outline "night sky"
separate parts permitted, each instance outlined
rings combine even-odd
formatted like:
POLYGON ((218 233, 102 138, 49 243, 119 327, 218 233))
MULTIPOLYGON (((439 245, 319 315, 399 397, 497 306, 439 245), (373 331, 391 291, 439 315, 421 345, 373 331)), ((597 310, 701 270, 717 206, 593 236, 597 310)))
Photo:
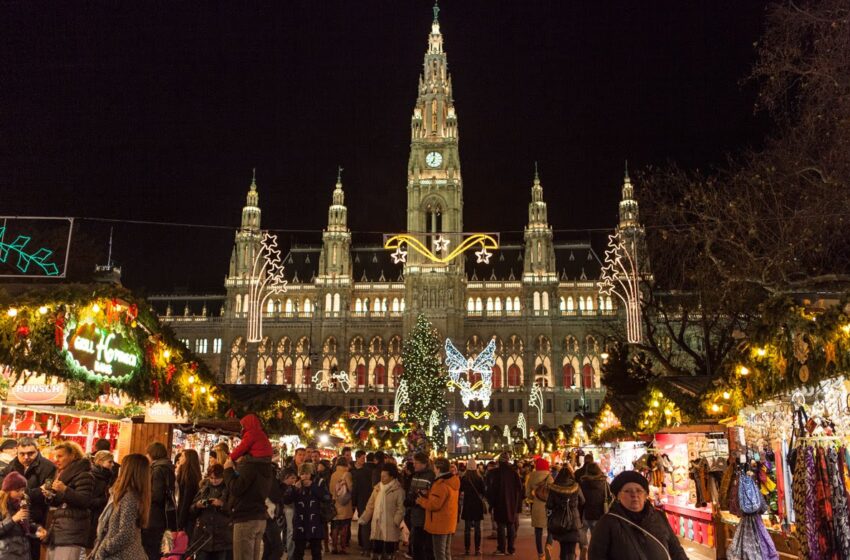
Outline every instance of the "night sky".
MULTIPOLYGON (((115 224, 114 259, 123 266, 125 285, 149 294, 177 290, 222 291, 233 239, 254 166, 257 172, 264 227, 302 232, 281 234, 283 244, 318 242, 326 222, 337 165, 342 165, 349 219, 356 243, 378 243, 378 232, 403 232, 410 119, 432 17, 431 1, 389 0, 380 2, 311 0, 268 3, 120 2, 0 3, 0 214, 69 216, 216 225, 222 229, 115 224)), ((613 227, 625 158, 633 169, 673 161, 687 167, 710 168, 722 164, 727 153, 760 142, 765 132, 763 120, 753 115, 754 85, 741 83, 754 61, 754 47, 763 27, 764 3, 752 1, 607 2, 443 0, 440 15, 458 115, 467 231, 517 232, 526 224, 534 160, 538 160, 551 223, 556 230, 613 227)), ((83 221, 72 258, 95 255, 104 262, 110 224, 83 221)), ((563 231, 555 239, 588 235, 563 231)))

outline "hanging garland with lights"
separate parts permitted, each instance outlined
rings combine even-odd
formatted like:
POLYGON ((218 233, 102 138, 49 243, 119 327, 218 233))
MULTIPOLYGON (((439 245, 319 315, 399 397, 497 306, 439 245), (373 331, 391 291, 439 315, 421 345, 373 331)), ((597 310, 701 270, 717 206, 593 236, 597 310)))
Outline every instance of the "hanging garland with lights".
POLYGON ((103 393, 113 389, 121 391, 137 403, 152 401, 170 403, 178 412, 196 417, 209 416, 216 410, 218 397, 213 376, 202 362, 178 340, 170 329, 162 325, 147 303, 121 288, 76 285, 46 290, 36 290, 13 297, 0 293, 0 363, 9 366, 13 373, 12 383, 25 381, 32 375, 39 374, 81 384, 89 391, 103 393))
POLYGON ((759 403, 802 386, 816 386, 821 380, 850 375, 850 317, 848 313, 850 297, 844 296, 839 303, 822 310, 811 310, 785 297, 776 298, 764 304, 742 341, 730 356, 724 376, 702 399, 703 411, 716 418, 734 416, 743 406, 759 403))

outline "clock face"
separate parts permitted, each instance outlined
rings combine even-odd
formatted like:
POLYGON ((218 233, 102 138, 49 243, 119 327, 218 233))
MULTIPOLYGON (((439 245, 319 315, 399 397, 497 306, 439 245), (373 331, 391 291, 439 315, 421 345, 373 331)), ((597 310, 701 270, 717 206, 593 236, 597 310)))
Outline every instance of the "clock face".
POLYGON ((440 166, 443 159, 442 155, 438 152, 431 152, 426 155, 425 162, 430 167, 435 168, 440 166))

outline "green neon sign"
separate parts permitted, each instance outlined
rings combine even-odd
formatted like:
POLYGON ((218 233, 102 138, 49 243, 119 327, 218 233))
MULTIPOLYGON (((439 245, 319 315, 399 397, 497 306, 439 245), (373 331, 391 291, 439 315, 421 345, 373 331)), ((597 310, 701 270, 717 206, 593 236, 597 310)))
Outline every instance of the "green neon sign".
POLYGON ((90 322, 79 323, 69 322, 64 334, 63 350, 67 364, 75 372, 97 382, 126 383, 138 372, 141 362, 141 350, 135 340, 121 332, 90 322))

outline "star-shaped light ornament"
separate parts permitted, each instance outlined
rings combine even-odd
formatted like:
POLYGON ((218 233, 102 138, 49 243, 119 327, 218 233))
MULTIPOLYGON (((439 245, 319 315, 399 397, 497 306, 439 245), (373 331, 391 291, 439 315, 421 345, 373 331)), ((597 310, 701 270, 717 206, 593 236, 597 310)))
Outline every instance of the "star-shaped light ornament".
POLYGON ((394 264, 406 263, 407 251, 402 249, 401 245, 399 245, 394 253, 391 254, 394 264))
POLYGON ((450 244, 450 240, 445 238, 440 234, 433 242, 434 248, 434 252, 437 253, 447 250, 450 244))
POLYGON ((488 252, 486 247, 482 247, 481 251, 476 251, 475 254, 477 258, 477 263, 489 264, 489 260, 493 255, 492 253, 488 252))

